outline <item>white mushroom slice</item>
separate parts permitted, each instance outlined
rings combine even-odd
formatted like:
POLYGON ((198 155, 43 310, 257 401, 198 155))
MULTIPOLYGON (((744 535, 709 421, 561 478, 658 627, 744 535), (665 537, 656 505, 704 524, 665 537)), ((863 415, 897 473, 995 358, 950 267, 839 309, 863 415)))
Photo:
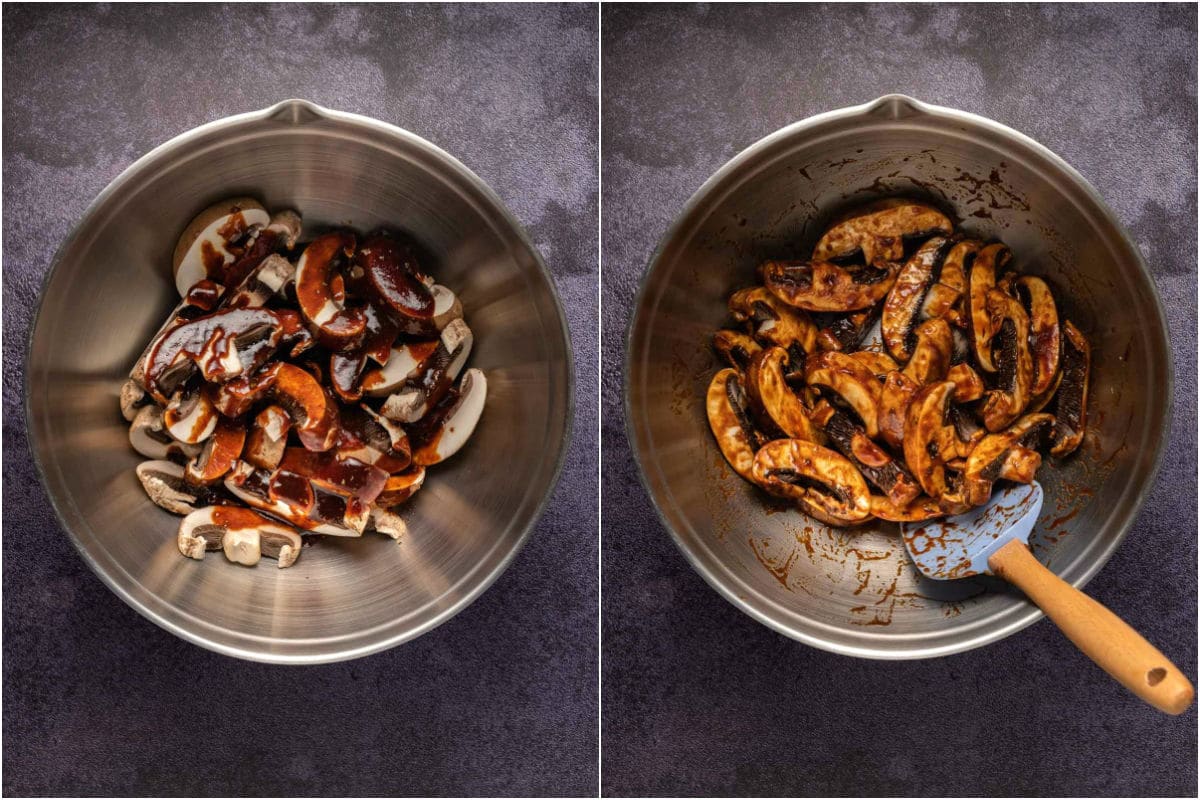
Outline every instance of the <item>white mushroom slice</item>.
POLYGON ((260 535, 257 529, 236 529, 227 531, 223 537, 222 544, 225 556, 230 561, 248 566, 255 566, 261 558, 260 535))
POLYGON ((462 318, 463 314, 462 304, 456 295, 449 288, 435 284, 431 286, 431 291, 434 301, 433 321, 436 329, 441 332, 453 321, 462 318))
POLYGON ((286 568, 294 564, 300 554, 302 546, 302 538, 295 530, 281 526, 264 526, 259 529, 261 555, 277 560, 279 569, 286 568))
POLYGON ((300 216, 296 211, 288 209, 276 212, 271 215, 267 229, 277 233, 288 250, 292 250, 302 234, 302 221, 300 216))
POLYGON ((229 245, 245 237, 252 229, 265 227, 270 221, 270 217, 260 203, 249 198, 233 198, 213 205, 201 212, 185 229, 177 244, 173 259, 176 286, 181 296, 186 295, 189 288, 236 259, 236 254, 230 251, 229 245))
MULTIPOLYGON (((364 514, 359 527, 353 528, 309 518, 309 509, 301 508, 283 499, 271 499, 265 484, 271 474, 263 470, 257 470, 247 462, 240 462, 226 478, 224 484, 227 490, 251 507, 264 511, 285 520, 292 525, 309 532, 343 537, 360 537, 367 518, 364 514)), ((355 517, 345 521, 349 524, 357 524, 359 520, 355 517)))
POLYGON ((144 390, 131 378, 123 384, 120 393, 120 405, 123 418, 131 423, 135 418, 140 407, 144 406, 149 400, 144 390))
POLYGON ((447 413, 439 432, 429 441, 413 452, 412 460, 415 465, 427 466, 441 462, 458 452, 472 434, 480 418, 486 399, 487 387, 485 375, 480 369, 472 368, 463 374, 458 397, 447 413))
POLYGON ((178 441, 172 437, 164 422, 163 410, 155 404, 142 407, 135 416, 129 431, 130 444, 136 452, 151 459, 167 459, 173 456, 181 456, 190 459, 200 452, 200 445, 178 441))
POLYGON ((196 444, 205 440, 215 431, 219 416, 216 410, 205 393, 197 390, 188 391, 180 390, 173 394, 163 414, 163 422, 170 435, 177 440, 189 444, 196 444))
POLYGON ((295 281, 296 267, 284 257, 276 254, 270 254, 252 270, 227 300, 227 306, 238 308, 255 308, 264 306, 273 296, 283 296, 285 286, 295 281))
POLYGON ((432 340, 425 342, 410 342, 393 347, 386 364, 379 369, 373 370, 364 375, 361 385, 365 394, 375 397, 381 397, 390 394, 409 380, 419 376, 427 367, 438 348, 441 340, 432 340))
POLYGON ((283 456, 291 423, 290 418, 282 408, 276 405, 272 405, 265 408, 256 415, 247 436, 242 458, 255 466, 266 469, 276 468, 283 456))
POLYGON ((188 483, 185 477, 184 467, 174 462, 165 460, 150 460, 139 464, 135 471, 138 478, 147 494, 156 505, 172 513, 186 515, 200 507, 213 503, 217 496, 210 487, 196 486, 188 483))
POLYGON ((403 519, 398 515, 386 509, 376 507, 371 509, 368 529, 388 536, 399 542, 407 533, 407 526, 403 519))
POLYGON ((423 371, 398 392, 392 395, 386 400, 381 409, 382 414, 392 420, 403 423, 414 423, 420 419, 443 398, 453 382, 457 379, 471 352, 473 337, 471 331, 462 319, 452 321, 443 331, 438 348, 423 371))
POLYGON ((375 503, 377 508, 392 508, 405 502, 409 499, 422 487, 426 472, 424 467, 417 466, 411 469, 389 477, 384 488, 376 499, 375 503))
POLYGON ((182 520, 178 531, 177 542, 180 552, 187 557, 202 560, 206 551, 223 549, 227 558, 236 563, 251 565, 257 564, 262 555, 278 559, 278 567, 284 568, 294 563, 299 554, 301 543, 300 536, 290 528, 249 509, 235 506, 216 505, 204 507, 191 512, 182 520))

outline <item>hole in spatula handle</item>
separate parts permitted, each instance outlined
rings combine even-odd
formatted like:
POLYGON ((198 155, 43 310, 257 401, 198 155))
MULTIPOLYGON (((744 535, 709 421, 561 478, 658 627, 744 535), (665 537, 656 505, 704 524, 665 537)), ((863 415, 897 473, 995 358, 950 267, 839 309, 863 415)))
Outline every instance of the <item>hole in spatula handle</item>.
POLYGON ((1149 686, 1155 686, 1161 682, 1165 678, 1167 673, 1164 668, 1158 667, 1147 672, 1146 679, 1149 686))

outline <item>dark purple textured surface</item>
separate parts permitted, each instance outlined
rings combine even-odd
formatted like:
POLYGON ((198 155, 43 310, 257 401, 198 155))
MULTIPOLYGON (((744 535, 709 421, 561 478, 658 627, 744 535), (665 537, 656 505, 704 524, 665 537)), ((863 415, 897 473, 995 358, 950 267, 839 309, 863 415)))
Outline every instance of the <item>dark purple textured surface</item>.
POLYGON ((1087 661, 1046 620, 985 649, 932 661, 887 664, 836 656, 791 641, 746 617, 707 586, 678 553, 645 497, 626 441, 621 401, 625 334, 640 277, 659 239, 691 194, 730 157, 763 136, 806 116, 896 92, 985 115, 1022 131, 1057 152, 1092 181, 1129 229, 1153 270, 1169 319, 1177 379, 1173 431, 1156 489, 1125 542, 1089 588, 1196 677, 1196 6, 709 6, 639 7, 606 5, 603 11, 603 499, 603 786, 606 794, 765 795, 1196 795, 1197 714, 1169 718, 1140 703, 1087 661))
POLYGON ((596 10, 594 6, 129 6, 4 6, 4 257, 4 593, 3 786, 5 794, 269 795, 592 794, 596 785, 597 689, 596 490, 596 10), (93 576, 60 529, 29 460, 22 407, 24 349, 41 283, 53 253, 94 196, 138 155, 191 127, 226 115, 256 110, 293 96, 396 123, 446 148, 491 185, 528 230, 552 271, 571 325, 577 376, 573 443, 553 502, 513 564, 479 600, 444 626, 390 651, 336 666, 289 668, 240 662, 187 644, 140 617, 93 576))

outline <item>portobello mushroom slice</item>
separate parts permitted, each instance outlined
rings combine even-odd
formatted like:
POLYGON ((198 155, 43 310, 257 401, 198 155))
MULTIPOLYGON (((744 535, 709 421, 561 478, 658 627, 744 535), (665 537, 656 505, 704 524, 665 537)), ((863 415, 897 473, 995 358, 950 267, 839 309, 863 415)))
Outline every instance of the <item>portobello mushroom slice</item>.
POLYGON ((752 336, 764 346, 778 345, 786 349, 797 343, 806 354, 815 352, 818 328, 806 313, 783 302, 763 287, 751 287, 734 293, 729 299, 728 306, 730 313, 737 322, 748 325, 752 336))
POLYGON ((920 385, 900 371, 894 370, 886 375, 880 391, 879 408, 879 433, 884 442, 893 448, 901 449, 903 445, 907 411, 909 405, 920 385))
POLYGON ((795 501, 802 511, 821 521, 834 526, 854 525, 870 518, 869 490, 862 476, 850 461, 833 451, 810 442, 792 439, 784 439, 768 443, 754 455, 751 480, 770 493, 795 501))
POLYGON ((785 377, 788 354, 783 348, 775 346, 761 351, 752 358, 746 370, 743 383, 752 408, 769 423, 766 427, 776 426, 787 438, 801 439, 820 444, 824 443, 824 435, 813 423, 801 399, 789 386, 785 377))
POLYGON ((934 317, 920 324, 914 331, 916 343, 912 351, 912 356, 903 371, 906 376, 919 385, 942 381, 946 377, 950 367, 954 346, 952 330, 948 322, 940 317, 934 317))
POLYGON ((738 372, 730 367, 716 373, 709 385, 706 400, 706 407, 709 424, 720 450, 735 472, 747 480, 754 480, 751 474, 755 453, 767 440, 753 422, 747 406, 748 402, 738 372))
POLYGON ((910 502, 907 506, 899 507, 886 497, 872 494, 870 498, 872 515, 882 520, 894 522, 917 522, 941 517, 946 515, 946 510, 935 500, 923 495, 910 502))
POLYGON ((905 239, 939 233, 948 236, 952 231, 952 224, 948 217, 929 205, 901 198, 890 198, 868 204, 839 217, 822 236, 814 248, 813 259, 820 260, 847 258, 861 251, 866 265, 879 265, 900 260, 903 256, 905 239))
POLYGON ((740 370, 744 370, 752 358, 763 349, 751 336, 741 332, 725 329, 716 332, 713 337, 713 347, 731 367, 740 370))
POLYGON ((987 431, 996 432, 1012 424, 1024 411, 1030 402, 1034 368, 1029 345, 1029 319, 1019 301, 997 288, 988 293, 987 312, 997 333, 993 344, 995 365, 994 388, 986 392, 979 412, 987 431))
POLYGON ((898 507, 905 507, 921 493, 921 488, 906 468, 867 436, 863 428, 855 423, 847 413, 832 407, 832 412, 825 415, 824 430, 831 444, 857 468, 865 479, 885 493, 888 499, 898 507))
POLYGON ((810 386, 824 387, 836 394, 851 408, 861 421, 868 437, 875 438, 879 433, 879 409, 881 385, 872 370, 861 361, 850 355, 834 351, 825 351, 809 358, 806 365, 806 380, 810 386))
POLYGON ((981 248, 972 262, 968 272, 968 293, 967 304, 970 346, 976 363, 985 371, 990 373, 998 371, 993 358, 991 339, 999 331, 993 324, 988 308, 988 298, 997 281, 997 274, 1007 268, 1012 257, 1009 248, 1001 243, 994 243, 981 248))
POLYGON ((937 283, 945 257, 953 243, 947 238, 935 236, 923 244, 904 265, 884 302, 881 324, 883 339, 888 352, 898 361, 907 363, 916 344, 915 332, 924 300, 931 286, 937 283))
POLYGON ((1056 419, 1054 430, 1054 441, 1050 453, 1057 457, 1063 457, 1075 451, 1082 442, 1086 427, 1088 385, 1090 374, 1090 345, 1087 338, 1068 320, 1064 325, 1064 349, 1062 361, 1062 383, 1057 392, 1056 419))
POLYGON ((926 494, 938 501, 945 507, 962 505, 962 500, 948 480, 947 463, 963 456, 963 448, 951 419, 951 401, 955 386, 952 382, 945 381, 922 387, 915 393, 908 409, 903 444, 904 456, 909 468, 926 494))
POLYGON ((1035 276, 1026 275, 1016 279, 1013 285, 1030 321, 1030 346, 1033 353, 1035 370, 1031 393, 1035 396, 1041 396, 1051 389, 1058 377, 1062 347, 1062 338, 1056 304, 1052 292, 1044 280, 1035 276))
POLYGON ((981 377, 969 364, 962 362, 951 367, 945 375, 945 379, 954 383, 955 387, 953 398, 955 402, 963 403, 975 401, 982 397, 985 391, 985 386, 981 377))
POLYGON ((760 275, 765 286, 777 297, 791 306, 814 312, 846 312, 866 309, 875 305, 887 294, 895 280, 897 268, 892 264, 882 268, 867 266, 851 270, 826 261, 769 261, 760 266, 760 275))
POLYGON ((817 347, 822 350, 833 350, 850 351, 859 346, 867 332, 878 318, 882 309, 882 303, 878 303, 870 308, 839 316, 820 329, 817 338, 817 347))
POLYGON ((861 350, 849 354, 851 357, 859 361, 871 371, 879 381, 883 381, 889 373, 900 368, 891 357, 884 353, 870 350, 861 350))
POLYGON ((938 282, 931 286, 922 304, 921 316, 925 318, 942 317, 957 328, 967 328, 967 315, 964 307, 964 299, 967 294, 967 282, 966 275, 967 267, 974 259, 982 244, 976 240, 959 240, 951 247, 946 256, 939 274, 938 282))
POLYGON ((1031 482, 1042 460, 1035 448, 1051 435, 1055 425, 1054 415, 1039 413, 1025 415, 1006 430, 986 436, 978 443, 969 456, 963 475, 963 490, 966 501, 975 507, 988 502, 994 482, 1001 479, 1025 483, 1031 482))

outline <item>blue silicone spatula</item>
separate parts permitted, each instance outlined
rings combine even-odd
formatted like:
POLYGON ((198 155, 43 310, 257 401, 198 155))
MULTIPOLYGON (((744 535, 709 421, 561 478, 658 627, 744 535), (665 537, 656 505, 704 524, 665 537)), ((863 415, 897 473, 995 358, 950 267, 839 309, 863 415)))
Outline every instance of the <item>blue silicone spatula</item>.
POLYGON ((1180 714, 1192 704, 1195 693, 1192 683, 1168 658, 1107 608, 1056 576, 1033 556, 1027 544, 1043 504, 1043 491, 1037 482, 1027 485, 1015 485, 995 491, 989 503, 965 514, 944 519, 900 525, 906 549, 921 573, 934 580, 951 580, 985 573, 997 576, 1020 588, 1084 654, 1145 702, 1168 714, 1180 714))

